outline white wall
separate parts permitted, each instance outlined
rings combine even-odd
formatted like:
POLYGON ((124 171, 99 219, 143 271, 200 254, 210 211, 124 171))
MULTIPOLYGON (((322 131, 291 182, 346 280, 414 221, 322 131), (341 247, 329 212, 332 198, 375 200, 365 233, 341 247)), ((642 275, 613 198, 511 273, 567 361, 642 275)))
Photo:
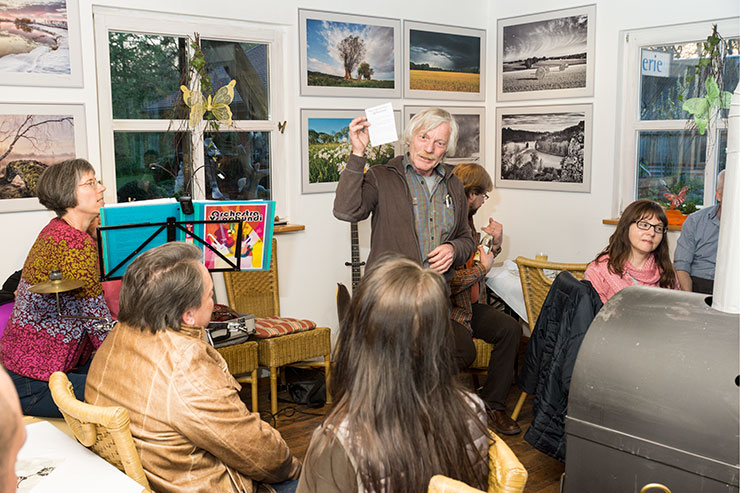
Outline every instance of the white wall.
MULTIPOLYGON (((277 82, 284 90, 285 114, 275 118, 289 121, 285 135, 288 149, 284 163, 274 163, 277 181, 288 191, 279 209, 292 222, 306 225, 306 231, 279 236, 279 259, 282 315, 312 318, 322 325, 337 327, 334 299, 336 281, 350 284, 350 270, 343 265, 350 257, 349 225, 334 219, 331 213, 333 194, 301 195, 299 120, 300 108, 362 108, 379 103, 377 99, 299 97, 297 8, 306 8, 396 18, 488 29, 487 137, 487 168, 493 173, 494 156, 496 20, 500 18, 584 5, 580 2, 537 0, 522 2, 474 0, 447 2, 381 0, 359 3, 314 0, 269 2, 213 0, 97 0, 97 5, 230 18, 269 23, 284 31, 285 80, 277 82)), ((696 21, 700 15, 710 18, 737 16, 740 9, 736 0, 713 0, 711 13, 698 14, 695 2, 680 0, 651 2, 596 0, 596 51, 595 94, 593 98, 548 101, 548 103, 592 102, 594 123, 591 194, 504 189, 496 190, 478 216, 492 215, 506 226, 503 259, 545 252, 555 261, 587 262, 603 247, 614 227, 601 225, 601 219, 617 215, 612 206, 614 195, 617 97, 619 40, 619 30, 696 21)), ((83 56, 84 85, 81 89, 3 87, 2 102, 68 102, 85 104, 90 159, 96 167, 100 161, 94 44, 91 0, 79 0, 83 56)), ((27 253, 38 232, 51 216, 48 212, 0 213, 0 230, 4 235, 0 281, 21 267, 27 253)), ((366 256, 369 243, 369 228, 367 221, 360 226, 362 256, 366 256)), ((392 102, 396 110, 405 104, 429 104, 421 100, 397 100, 392 102)), ((440 100, 439 104, 460 104, 440 100)))
MULTIPOLYGON (((520 255, 532 257, 540 252, 547 253, 551 261, 572 262, 588 262, 605 247, 615 227, 601 224, 603 218, 617 217, 616 200, 618 174, 614 157, 619 130, 617 120, 620 104, 617 100, 621 78, 617 64, 620 54, 620 31, 649 27, 694 22, 706 19, 739 16, 740 4, 737 0, 713 0, 710 8, 699 9, 696 3, 685 0, 666 1, 614 0, 572 1, 531 0, 526 2, 512 2, 498 1, 493 4, 489 19, 489 54, 497 53, 495 33, 498 19, 596 3, 595 76, 595 92, 593 98, 582 98, 547 100, 541 104, 574 103, 593 103, 592 176, 590 193, 575 193, 498 189, 477 215, 489 214, 504 224, 505 240, 502 258, 515 258, 520 255)), ((487 117, 490 129, 495 119, 495 77, 489 77, 487 117)), ((489 151, 495 148, 495 134, 491 131, 487 137, 486 145, 489 151)), ((670 232, 668 237, 671 253, 675 248, 678 233, 670 232)), ((493 171, 494 157, 493 152, 487 152, 489 173, 493 171)), ((539 103, 502 103, 498 106, 539 103)))

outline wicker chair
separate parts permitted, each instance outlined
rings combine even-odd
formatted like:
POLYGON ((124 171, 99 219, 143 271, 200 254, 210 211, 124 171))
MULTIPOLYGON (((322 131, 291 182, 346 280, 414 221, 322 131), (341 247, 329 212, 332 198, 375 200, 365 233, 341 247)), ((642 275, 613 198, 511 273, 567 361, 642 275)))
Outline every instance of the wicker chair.
POLYGON ((49 383, 52 397, 77 440, 143 486, 147 492, 151 490, 143 468, 129 428, 129 412, 122 407, 108 407, 96 406, 79 401, 74 395, 73 386, 69 381, 66 374, 62 372, 55 372, 50 376, 49 383))
MULTIPOLYGON (((328 327, 318 327, 309 331, 294 333, 266 339, 257 340, 258 347, 257 351, 259 365, 269 368, 270 382, 271 414, 277 413, 277 383, 279 368, 286 366, 313 367, 322 367, 325 373, 327 403, 331 403, 330 388, 330 373, 331 333, 328 327), (304 361, 322 356, 325 361, 315 362, 304 361)), ((266 271, 224 272, 225 284, 230 307, 240 313, 249 313, 257 317, 280 316, 277 256, 277 241, 273 238, 270 269, 266 271)))
POLYGON ((243 343, 222 347, 217 349, 226 362, 230 372, 239 383, 251 385, 251 392, 252 412, 258 412, 258 378, 257 373, 258 365, 258 346, 256 342, 248 341, 243 343))
POLYGON ((464 371, 472 375, 474 387, 479 388, 478 376, 487 374, 489 364, 491 356, 491 352, 493 349, 493 345, 481 339, 473 338, 473 342, 476 350, 476 357, 473 363, 468 367, 464 371))
MULTIPOLYGON (((546 256, 534 260, 519 256, 515 261, 518 266, 530 332, 533 333, 543 304, 555 277, 549 278, 543 270, 564 271, 569 271, 579 280, 583 279, 588 264, 555 263, 547 261, 546 256)), ((522 392, 512 414, 512 419, 517 419, 526 398, 527 394, 522 392)))
MULTIPOLYGON (((516 493, 523 492, 528 477, 528 473, 515 454, 501 438, 489 430, 492 438, 492 442, 489 447, 489 462, 488 493, 516 493)), ((481 491, 466 484, 441 475, 431 477, 428 490, 429 493, 476 493, 481 491)))

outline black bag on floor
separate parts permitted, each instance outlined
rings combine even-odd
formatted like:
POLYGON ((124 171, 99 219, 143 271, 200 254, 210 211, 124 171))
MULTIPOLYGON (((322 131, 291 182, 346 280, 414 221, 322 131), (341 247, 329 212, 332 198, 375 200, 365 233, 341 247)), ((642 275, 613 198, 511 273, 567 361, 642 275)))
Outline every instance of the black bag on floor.
POLYGON ((322 407, 326 401, 326 394, 325 377, 323 372, 318 370, 286 367, 284 371, 287 384, 287 390, 292 402, 314 408, 322 407))

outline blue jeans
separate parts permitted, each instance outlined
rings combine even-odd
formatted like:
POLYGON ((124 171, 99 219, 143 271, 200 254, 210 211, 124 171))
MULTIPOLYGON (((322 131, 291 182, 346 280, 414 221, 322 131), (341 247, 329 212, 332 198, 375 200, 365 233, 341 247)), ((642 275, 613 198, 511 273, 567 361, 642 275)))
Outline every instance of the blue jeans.
MULTIPOLYGON (((8 371, 15 386, 18 393, 23 414, 32 416, 56 418, 62 417, 61 413, 52 398, 48 382, 19 375, 13 372, 8 371)), ((78 400, 84 401, 84 395, 86 379, 90 364, 90 361, 84 365, 79 367, 66 374, 73 386, 75 395, 78 400)))
MULTIPOLYGON (((276 493, 295 493, 297 488, 298 483, 298 479, 294 480, 289 480, 282 482, 278 483, 274 483, 268 484, 264 483, 260 485, 263 488, 272 489, 276 493)), ((256 489, 261 491, 259 488, 256 489)))

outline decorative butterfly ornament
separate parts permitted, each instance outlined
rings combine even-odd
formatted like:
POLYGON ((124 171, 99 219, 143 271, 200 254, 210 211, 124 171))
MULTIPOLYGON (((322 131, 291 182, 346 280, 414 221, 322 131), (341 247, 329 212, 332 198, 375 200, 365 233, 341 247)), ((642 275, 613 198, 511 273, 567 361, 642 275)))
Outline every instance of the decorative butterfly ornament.
POLYGON ((209 95, 207 100, 200 91, 192 91, 184 85, 180 85, 183 93, 183 101, 190 109, 190 115, 189 122, 192 127, 196 126, 200 122, 207 111, 210 111, 216 120, 220 123, 226 125, 232 125, 232 112, 229 106, 234 98, 234 88, 236 81, 232 79, 228 84, 218 89, 214 96, 209 95))
POLYGON ((687 192, 689 187, 685 185, 677 194, 669 193, 663 193, 664 197, 670 201, 670 205, 673 210, 682 204, 685 201, 687 192))

